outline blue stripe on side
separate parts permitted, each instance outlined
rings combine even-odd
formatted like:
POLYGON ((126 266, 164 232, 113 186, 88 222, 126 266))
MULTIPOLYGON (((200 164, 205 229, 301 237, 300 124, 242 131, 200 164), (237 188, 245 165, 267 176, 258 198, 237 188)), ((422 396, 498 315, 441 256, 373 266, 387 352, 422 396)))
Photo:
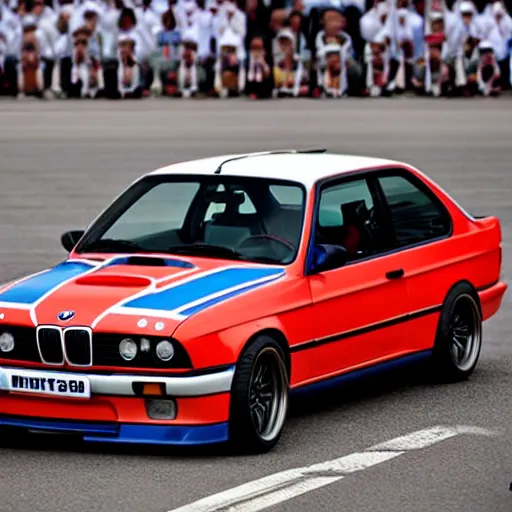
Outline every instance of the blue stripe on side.
POLYGON ((12 287, 0 295, 0 302, 7 302, 25 304, 33 304, 51 290, 67 280, 80 275, 93 268, 93 265, 81 262, 63 262, 48 271, 30 278, 12 287))
POLYGON ((127 444, 177 445, 190 446, 224 442, 228 440, 228 424, 224 423, 202 426, 180 426, 146 425, 78 422, 57 420, 8 417, 0 417, 0 426, 15 427, 45 432, 56 432, 80 435, 84 441, 127 444))
POLYGON ((218 293, 233 287, 267 277, 278 276, 283 273, 282 269, 270 268, 255 268, 242 267, 225 269, 218 272, 194 279, 181 285, 175 286, 169 289, 140 297, 123 305, 124 308, 136 308, 167 311, 171 311, 187 305, 193 302, 207 297, 212 294, 218 293))
POLYGON ((211 299, 205 302, 192 307, 187 309, 180 312, 180 314, 186 317, 197 313, 207 308, 217 304, 231 298, 247 292, 260 287, 269 283, 274 282, 279 276, 277 278, 267 281, 260 283, 254 284, 244 288, 233 291, 224 295, 211 299))
POLYGON ((397 368, 419 363, 428 360, 432 355, 432 350, 425 350, 371 366, 358 370, 339 375, 334 377, 307 385, 292 389, 291 394, 295 395, 315 393, 349 382, 366 378, 386 372, 397 368))

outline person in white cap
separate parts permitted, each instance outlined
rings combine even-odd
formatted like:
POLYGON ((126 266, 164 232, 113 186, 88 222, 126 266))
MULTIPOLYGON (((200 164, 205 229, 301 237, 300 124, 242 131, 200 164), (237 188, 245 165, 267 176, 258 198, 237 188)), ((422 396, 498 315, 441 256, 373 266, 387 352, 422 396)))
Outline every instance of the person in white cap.
POLYGON ((180 52, 180 64, 178 70, 178 93, 181 97, 188 98, 198 95, 199 87, 202 77, 197 55, 198 39, 197 30, 193 28, 186 29, 182 36, 180 52))
POLYGON ((497 95, 501 92, 500 77, 501 79, 501 72, 495 57, 492 44, 488 41, 482 41, 479 45, 479 60, 477 72, 477 83, 479 92, 484 96, 497 95))
POLYGON ((512 60, 512 19, 502 2, 497 1, 489 5, 488 10, 487 17, 489 29, 486 40, 492 45, 494 55, 499 65, 502 78, 501 84, 503 88, 509 88, 512 84, 512 69, 509 62, 512 60))
POLYGON ((326 44, 322 49, 322 57, 325 64, 321 78, 318 82, 321 84, 323 95, 330 98, 339 98, 346 94, 348 89, 347 75, 346 70, 345 53, 340 44, 334 43, 326 44))
POLYGON ((322 16, 322 22, 323 28, 317 35, 315 39, 316 57, 317 81, 321 79, 325 70, 326 63, 325 54, 323 50, 325 46, 332 44, 338 44, 343 52, 343 60, 346 66, 348 90, 348 95, 360 95, 363 89, 362 78, 362 70, 360 65, 354 58, 354 51, 352 39, 346 31, 347 21, 343 13, 337 10, 327 9, 322 16))
POLYGON ((136 55, 136 46, 137 42, 132 34, 127 33, 118 35, 118 90, 121 98, 142 98, 141 70, 136 55))
POLYGON ((373 40, 369 42, 365 51, 365 83, 367 94, 371 97, 377 97, 381 96, 387 84, 390 70, 390 61, 388 47, 388 40, 384 33, 384 29, 380 29, 382 30, 374 36, 373 40))
POLYGON ((103 90, 104 86, 103 75, 99 59, 95 56, 90 54, 89 47, 89 38, 92 36, 90 28, 84 26, 74 31, 72 35, 73 39, 73 50, 71 76, 71 84, 67 95, 72 98, 94 98, 99 97, 103 90))
POLYGON ((239 96, 245 88, 246 75, 245 72, 245 61, 241 60, 239 56, 239 50, 242 43, 240 35, 234 32, 231 28, 227 28, 220 37, 218 42, 219 46, 219 51, 215 67, 215 89, 218 95, 223 98, 239 96))
POLYGON ((477 50, 478 43, 483 37, 482 30, 482 26, 478 19, 476 7, 471 0, 463 0, 455 5, 456 11, 453 20, 446 28, 446 55, 445 60, 450 69, 451 74, 454 75, 452 92, 457 95, 464 94, 470 89, 475 89, 470 84, 473 79, 476 70, 477 50), (468 75, 472 75, 471 81, 468 75))
POLYGON ((307 76, 304 69, 304 65, 299 56, 295 50, 295 39, 293 34, 290 29, 284 28, 279 31, 276 38, 279 46, 279 52, 274 58, 273 76, 274 78, 274 90, 273 95, 277 97, 297 97, 307 95, 308 91, 307 76))

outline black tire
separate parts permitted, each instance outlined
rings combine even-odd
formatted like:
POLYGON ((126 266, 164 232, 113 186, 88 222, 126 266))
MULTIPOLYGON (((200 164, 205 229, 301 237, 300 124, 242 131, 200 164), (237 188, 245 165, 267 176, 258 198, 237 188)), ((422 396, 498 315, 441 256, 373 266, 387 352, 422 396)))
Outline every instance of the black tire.
POLYGON ((433 353, 433 361, 432 376, 437 380, 448 382, 455 382, 465 380, 472 374, 478 362, 482 343, 482 327, 481 312, 478 295, 473 287, 469 283, 461 282, 454 286, 446 298, 439 321, 433 353))
POLYGON ((229 428, 229 439, 232 450, 237 453, 266 453, 274 447, 282 434, 288 410, 289 394, 289 381, 283 352, 279 344, 271 337, 262 334, 250 342, 241 355, 236 368, 231 391, 231 398, 229 428), (269 407, 263 405, 268 402, 263 396, 272 394, 269 407), (269 380, 269 385, 265 384, 265 380, 269 380), (260 375, 260 370, 265 372, 260 375))

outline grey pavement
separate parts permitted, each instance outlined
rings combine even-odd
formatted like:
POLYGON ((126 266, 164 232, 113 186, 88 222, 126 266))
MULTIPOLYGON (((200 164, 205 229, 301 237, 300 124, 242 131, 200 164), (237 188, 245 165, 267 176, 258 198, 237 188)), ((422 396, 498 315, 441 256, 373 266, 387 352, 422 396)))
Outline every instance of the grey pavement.
MULTIPOLYGON (((40 269, 66 257, 58 239, 65 230, 85 227, 112 199, 141 174, 175 161, 226 153, 273 149, 325 147, 334 152, 379 156, 407 161, 437 180, 459 202, 474 214, 500 216, 504 239, 503 278, 512 279, 512 226, 511 99, 439 100, 395 99, 327 101, 171 101, 150 100, 138 102, 0 102, 0 283, 40 269)), ((501 312, 484 327, 485 342, 478 368, 470 382, 448 386, 430 386, 413 374, 406 373, 344 387, 319 399, 296 402, 283 437, 273 453, 256 457, 231 457, 218 448, 186 450, 92 446, 51 435, 23 438, 0 437, 0 512, 165 512, 205 496, 284 469, 308 465, 345 455, 409 432, 437 425, 473 425, 501 430, 496 438, 464 437, 451 439, 424 451, 414 452, 274 507, 273 511, 511 512, 512 500, 509 484, 512 479, 512 299, 507 295, 501 312)))

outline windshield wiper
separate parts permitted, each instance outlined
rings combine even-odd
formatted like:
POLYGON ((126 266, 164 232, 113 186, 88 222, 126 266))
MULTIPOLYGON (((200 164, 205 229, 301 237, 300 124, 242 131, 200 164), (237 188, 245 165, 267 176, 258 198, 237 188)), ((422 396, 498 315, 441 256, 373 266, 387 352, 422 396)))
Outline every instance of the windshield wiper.
POLYGON ((171 246, 164 251, 167 252, 177 254, 207 256, 224 258, 242 260, 243 258, 242 254, 234 250, 227 247, 202 243, 198 243, 196 244, 171 246))
POLYGON ((128 252, 147 252, 147 250, 136 243, 128 240, 108 239, 101 239, 92 242, 84 247, 81 248, 81 252, 128 252))

